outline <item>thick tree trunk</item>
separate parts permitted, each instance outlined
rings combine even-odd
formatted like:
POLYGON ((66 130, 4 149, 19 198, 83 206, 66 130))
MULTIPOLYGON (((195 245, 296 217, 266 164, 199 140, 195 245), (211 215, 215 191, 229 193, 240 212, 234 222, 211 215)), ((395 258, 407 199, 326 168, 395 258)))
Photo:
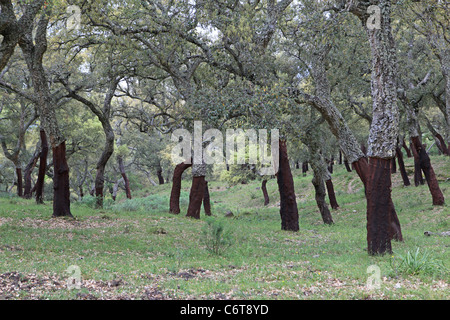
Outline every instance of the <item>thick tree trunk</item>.
POLYGON ((205 180, 205 187, 203 201, 203 205, 205 213, 205 215, 210 216, 212 215, 211 210, 210 197, 208 185, 208 181, 205 180))
POLYGON ((401 174, 404 186, 409 186, 410 184, 410 183, 405 167, 403 159, 403 155, 400 146, 397 146, 396 151, 396 155, 400 172, 401 174))
POLYGON ((413 147, 418 156, 420 168, 421 168, 425 176, 432 198, 433 205, 443 205, 445 201, 444 202, 444 197, 437 180, 432 166, 428 155, 425 149, 422 145, 418 137, 413 137, 412 140, 413 147))
POLYGON ((65 142, 63 142, 51 150, 53 151, 54 174, 53 181, 54 187, 53 208, 53 216, 56 217, 67 216, 72 217, 70 210, 70 199, 69 176, 69 168, 66 159, 66 147, 65 142))
POLYGON ((189 199, 189 204, 186 217, 191 217, 196 219, 200 219, 200 212, 202 203, 204 196, 206 186, 206 182, 205 178, 206 174, 206 164, 194 164, 192 167, 193 176, 189 199))
POLYGON ((126 174, 124 166, 123 159, 120 155, 116 158, 118 159, 119 167, 120 172, 122 177, 124 181, 125 188, 126 194, 127 199, 131 199, 131 192, 129 180, 126 174))
POLYGON ((293 231, 299 231, 298 215, 298 211, 294 186, 294 183, 290 167, 287 151, 286 141, 279 140, 279 168, 277 174, 276 173, 278 186, 280 197, 280 205, 281 227, 282 230, 293 231))
POLYGON ((183 162, 177 165, 173 173, 172 183, 172 187, 170 199, 170 207, 169 211, 170 213, 179 214, 180 212, 179 201, 181 190, 182 175, 184 171, 188 168, 192 166, 192 164, 187 164, 183 162))
POLYGON ((367 181, 367 236, 368 250, 369 254, 380 254, 392 252, 391 243, 392 239, 402 241, 402 236, 400 226, 391 197, 391 186, 390 163, 390 159, 373 158, 369 157, 369 173, 367 181))
POLYGON ((266 184, 267 186, 267 181, 265 178, 263 181, 262 179, 262 183, 261 188, 263 193, 264 199, 264 206, 267 206, 269 204, 270 200, 268 194, 266 184))
POLYGON ((391 160, 391 174, 393 174, 397 172, 396 167, 396 163, 395 158, 394 156, 391 160))
POLYGON ((35 186, 36 192, 35 197, 37 205, 38 204, 43 204, 43 197, 44 185, 47 162, 48 151, 49 149, 48 145, 45 131, 42 128, 40 131, 41 147, 41 151, 39 161, 38 177, 35 186))
POLYGON ((335 194, 333 183, 331 178, 325 181, 328 195, 330 203, 330 206, 335 210, 339 208, 335 194))

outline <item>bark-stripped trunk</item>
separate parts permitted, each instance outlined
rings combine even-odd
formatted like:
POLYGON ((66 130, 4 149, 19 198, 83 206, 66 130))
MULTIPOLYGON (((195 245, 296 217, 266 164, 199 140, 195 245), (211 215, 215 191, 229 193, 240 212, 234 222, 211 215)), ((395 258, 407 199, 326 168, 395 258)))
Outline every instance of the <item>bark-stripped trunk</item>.
POLYGON ((402 141, 402 146, 405 150, 407 154, 407 157, 410 158, 412 157, 411 151, 410 148, 409 149, 406 143, 405 138, 403 138, 402 141))
POLYGON ((419 162, 420 167, 424 174, 431 194, 432 198, 433 205, 443 205, 445 201, 444 202, 444 197, 442 192, 440 188, 428 155, 425 149, 422 145, 418 137, 412 137, 412 145, 418 156, 419 162))
POLYGON ((58 145, 56 147, 52 148, 53 152, 54 172, 53 183, 54 194, 53 201, 53 217, 72 216, 70 209, 70 198, 69 175, 69 168, 66 159, 66 146, 64 141, 58 145))
POLYGON ((298 211, 294 186, 294 183, 290 167, 287 151, 286 141, 279 139, 279 166, 278 171, 276 174, 279 192, 280 194, 280 205, 281 227, 282 230, 293 231, 299 231, 298 215, 298 211))
POLYGON ((205 215, 210 216, 213 214, 211 212, 210 197, 208 185, 208 181, 205 181, 205 187, 203 201, 203 205, 205 213, 205 215))
POLYGON ((204 196, 206 186, 206 182, 205 178, 206 174, 206 164, 193 164, 192 168, 192 172, 193 176, 189 199, 189 204, 186 216, 191 218, 200 219, 200 212, 202 203, 204 196))
POLYGON ((306 161, 302 163, 302 172, 303 176, 306 176, 306 174, 308 170, 308 162, 306 161))
POLYGON ((333 183, 331 178, 325 181, 328 195, 330 203, 330 206, 335 210, 339 208, 339 207, 335 194, 333 183))
POLYGON ((268 205, 270 201, 267 190, 267 181, 265 178, 262 182, 261 188, 263 193, 264 199, 264 206, 266 206, 268 205))
POLYGON ((159 185, 163 185, 164 183, 164 179, 162 173, 162 169, 160 165, 158 165, 157 170, 157 174, 159 185))
POLYGON ((45 131, 41 128, 40 133, 41 147, 41 151, 39 161, 38 177, 35 186, 35 198, 37 204, 43 204, 43 197, 44 185, 47 162, 47 157, 49 148, 48 146, 47 139, 45 131))
POLYGON ((396 168, 396 164, 395 157, 391 159, 391 173, 393 174, 397 172, 396 168))
POLYGON ((439 134, 433 126, 429 119, 425 116, 425 119, 427 127, 431 133, 435 138, 437 146, 440 152, 445 155, 449 156, 450 154, 446 145, 444 139, 441 134, 439 134))
POLYGON ((16 165, 15 172, 16 170, 17 184, 17 195, 20 197, 24 196, 23 195, 23 182, 22 171, 21 167, 17 166, 16 165))
POLYGON ((123 157, 119 155, 117 158, 121 175, 124 181, 125 188, 126 194, 127 199, 131 199, 131 193, 129 180, 126 174, 123 161, 123 157))
POLYGON ((415 147, 414 147, 412 142, 411 141, 410 148, 410 150, 411 148, 414 159, 414 182, 416 187, 420 185, 423 185, 424 183, 422 172, 420 165, 420 162, 419 155, 415 147))
POLYGON ((182 175, 184 171, 188 168, 192 166, 192 164, 187 164, 183 162, 183 163, 178 164, 175 168, 174 173, 173 171, 172 186, 170 200, 170 207, 169 211, 170 213, 179 214, 180 212, 179 202, 181 190, 182 175))
POLYGON ((400 146, 397 146, 396 151, 396 155, 400 172, 401 174, 404 186, 409 186, 410 184, 410 183, 405 167, 403 159, 403 155, 400 146))
POLYGON ((352 170, 347 159, 344 159, 344 164, 347 171, 348 172, 352 172, 352 170))

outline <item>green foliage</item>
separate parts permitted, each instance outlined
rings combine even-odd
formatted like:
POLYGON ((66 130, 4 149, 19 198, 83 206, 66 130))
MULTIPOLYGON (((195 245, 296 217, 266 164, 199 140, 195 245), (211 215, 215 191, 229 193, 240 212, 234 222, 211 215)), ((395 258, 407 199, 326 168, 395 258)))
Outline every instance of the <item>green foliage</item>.
POLYGON ((207 250, 211 253, 216 255, 220 255, 224 253, 232 244, 232 236, 228 230, 225 230, 225 227, 223 221, 213 218, 206 219, 206 223, 202 229, 202 234, 200 240, 203 245, 205 245, 207 250))

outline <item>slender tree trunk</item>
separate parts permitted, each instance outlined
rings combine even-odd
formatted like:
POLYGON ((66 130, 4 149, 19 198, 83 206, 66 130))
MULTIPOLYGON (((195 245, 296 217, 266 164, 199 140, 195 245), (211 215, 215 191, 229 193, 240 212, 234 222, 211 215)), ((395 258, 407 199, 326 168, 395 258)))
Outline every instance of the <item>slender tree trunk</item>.
POLYGON ((293 231, 299 231, 298 215, 298 211, 295 192, 294 183, 289 163, 287 151, 286 141, 279 139, 279 168, 277 174, 276 173, 278 186, 280 197, 280 205, 281 227, 282 230, 293 231))
POLYGON ((411 148, 414 159, 414 182, 416 187, 420 185, 424 185, 424 182, 421 169, 419 155, 416 149, 413 145, 413 144, 411 141, 410 148, 410 150, 411 148))
POLYGON ((352 172, 352 170, 347 159, 344 159, 344 164, 346 168, 347 172, 352 172))
POLYGON ((333 183, 331 178, 325 181, 325 182, 329 199, 330 202, 330 206, 335 210, 339 208, 339 206, 336 199, 333 183))
POLYGON ((425 149, 422 145, 418 137, 413 137, 412 140, 413 144, 413 148, 414 148, 418 155, 420 167, 425 175, 430 192, 432 196, 433 205, 443 205, 445 201, 444 202, 444 197, 442 192, 440 188, 428 155, 425 149))
MULTIPOLYGON (((114 151, 114 145, 115 137, 114 132, 112 128, 109 123, 109 120, 105 118, 102 122, 104 131, 106 139, 104 148, 101 156, 97 163, 96 170, 95 185, 96 209, 103 208, 104 192, 104 180, 105 169, 108 162, 114 151)), ((123 164, 122 160, 122 168, 119 169, 124 173, 123 164)), ((129 190, 127 190, 127 198, 128 194, 129 190)), ((120 166, 120 159, 119 161, 119 168, 120 166)), ((131 199, 131 192, 130 197, 131 199)))
POLYGON ((391 160, 391 174, 393 174, 397 172, 396 167, 396 163, 395 158, 394 156, 391 160))
POLYGON ((17 165, 15 171, 16 169, 17 183, 17 194, 19 197, 23 197, 23 184, 22 169, 18 166, 17 165))
POLYGON ((160 165, 157 168, 157 174, 159 185, 163 185, 164 183, 164 179, 162 173, 162 169, 160 165))
POLYGON ((266 183, 267 185, 267 181, 265 178, 263 181, 262 179, 262 184, 261 188, 263 193, 264 199, 264 206, 267 206, 269 203, 270 202, 267 190, 266 183))
POLYGON ((340 165, 342 165, 342 152, 343 151, 339 150, 339 156, 338 160, 339 158, 338 163, 340 165))
POLYGON ((308 162, 306 161, 302 163, 302 172, 303 176, 306 176, 306 172, 308 171, 308 162))
POLYGON ((170 199, 170 207, 169 211, 170 213, 179 214, 180 212, 179 201, 181 190, 182 175, 184 171, 188 168, 192 166, 192 164, 187 164, 183 162, 177 165, 173 173, 172 183, 172 187, 170 199))
POLYGON ((189 204, 186 217, 191 217, 196 219, 200 219, 200 211, 205 192, 206 184, 205 175, 206 177, 206 164, 193 164, 192 169, 193 176, 189 199, 189 204))
POLYGON ((319 209, 322 219, 325 224, 333 224, 333 222, 331 214, 325 199, 326 194, 324 182, 322 178, 315 175, 313 176, 312 182, 315 189, 315 197, 316 203, 319 209))
POLYGON ((410 183, 405 167, 403 159, 403 155, 400 146, 397 146, 396 151, 396 155, 400 172, 401 174, 404 186, 409 186, 410 184, 410 183))
POLYGON ((24 198, 29 199, 33 198, 32 197, 32 186, 31 175, 33 170, 36 165, 39 158, 40 152, 40 147, 41 146, 37 145, 36 150, 30 159, 30 160, 25 168, 24 177, 25 186, 24 187, 24 198))
POLYGON ((410 158, 412 157, 411 151, 410 148, 409 149, 406 143, 404 137, 402 140, 402 146, 405 150, 407 154, 407 157, 410 158))
POLYGON ((40 133, 41 147, 41 151, 39 161, 38 177, 35 186, 36 192, 35 197, 37 205, 38 204, 43 204, 43 197, 44 185, 47 162, 47 157, 49 148, 48 145, 45 131, 41 128, 40 133))
POLYGON ((203 201, 203 205, 205 213, 205 215, 210 216, 212 215, 211 210, 210 197, 208 185, 208 181, 205 180, 205 187, 203 201))
POLYGON ((129 180, 126 174, 125 170, 122 156, 117 156, 117 158, 119 165, 119 169, 122 177, 124 181, 126 194, 127 199, 131 199, 131 193, 129 180))

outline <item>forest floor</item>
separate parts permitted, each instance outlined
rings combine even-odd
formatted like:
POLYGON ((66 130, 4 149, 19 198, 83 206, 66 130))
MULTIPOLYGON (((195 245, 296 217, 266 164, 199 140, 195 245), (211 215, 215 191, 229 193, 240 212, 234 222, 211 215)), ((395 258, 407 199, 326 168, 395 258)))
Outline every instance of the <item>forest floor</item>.
POLYGON ((89 199, 71 206, 75 219, 51 218, 53 204, 35 205, 33 200, 26 200, 16 197, 0 197, 0 299, 318 299, 322 300, 341 299, 417 299, 422 300, 449 299, 450 237, 424 236, 425 231, 437 232, 450 231, 450 161, 442 156, 433 156, 432 161, 447 203, 443 206, 432 206, 427 184, 415 188, 412 179, 412 159, 405 159, 412 185, 403 188, 399 172, 393 175, 393 199, 403 232, 404 242, 392 242, 393 253, 380 256, 369 256, 366 250, 366 205, 363 188, 355 172, 347 173, 343 165, 335 165, 333 178, 339 209, 331 211, 335 223, 331 226, 323 224, 314 200, 310 170, 305 178, 298 169, 293 172, 299 210, 300 232, 281 231, 276 180, 272 179, 267 183, 271 204, 264 208, 260 181, 224 188, 224 183, 211 181, 210 188, 213 216, 211 220, 222 225, 227 243, 218 242, 217 247, 224 250, 218 255, 207 248, 215 243, 207 235, 209 223, 203 213, 200 221, 185 217, 188 199, 190 173, 186 171, 181 200, 181 215, 168 214, 168 202, 171 184, 167 184, 134 192, 132 200, 107 201, 104 210, 94 210, 89 199), (80 288, 71 288, 70 277, 77 276, 78 271, 81 278, 80 288), (224 217, 231 210, 233 218, 224 217))

